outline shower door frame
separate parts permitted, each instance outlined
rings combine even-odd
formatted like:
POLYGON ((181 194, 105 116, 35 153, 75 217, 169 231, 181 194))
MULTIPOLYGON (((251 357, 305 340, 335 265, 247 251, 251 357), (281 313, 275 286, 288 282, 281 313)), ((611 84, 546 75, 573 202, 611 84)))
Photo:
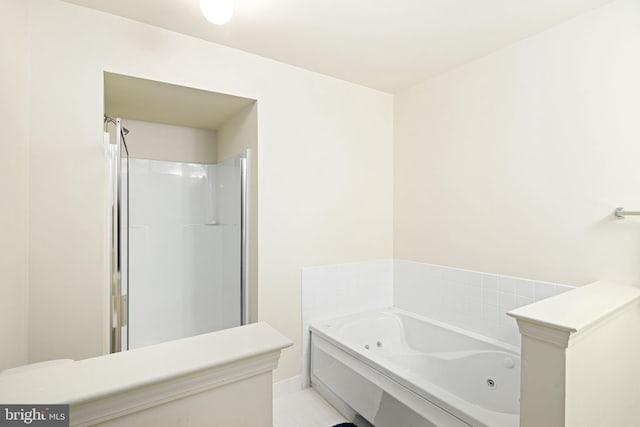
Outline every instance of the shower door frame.
POLYGON ((251 311, 250 288, 250 229, 249 224, 250 200, 250 179, 251 149, 246 149, 237 156, 240 158, 241 178, 241 220, 240 224, 241 228, 241 292, 241 325, 245 325, 250 323, 251 311))
POLYGON ((111 193, 111 259, 109 305, 110 319, 109 318, 110 353, 116 353, 128 349, 128 288, 129 280, 128 249, 129 245, 128 238, 128 230, 123 234, 122 220, 126 218, 126 227, 128 228, 128 194, 128 170, 126 185, 127 185, 126 196, 123 196, 122 167, 121 159, 123 154, 128 158, 128 149, 124 140, 121 119, 116 117, 113 121, 116 127, 116 135, 114 142, 110 141, 109 148, 110 153, 111 193), (123 294, 122 278, 125 278, 126 288, 123 294), (123 269, 123 257, 127 257, 126 268, 123 269), (126 337, 123 344, 123 330, 126 337), (124 205, 124 197, 127 199, 124 205), (122 146, 124 153, 120 150, 122 146))

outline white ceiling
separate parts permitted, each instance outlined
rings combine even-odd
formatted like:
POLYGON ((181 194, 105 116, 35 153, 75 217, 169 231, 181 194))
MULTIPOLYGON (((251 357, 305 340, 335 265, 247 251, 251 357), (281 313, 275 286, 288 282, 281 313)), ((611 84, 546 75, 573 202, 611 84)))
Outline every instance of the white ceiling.
POLYGON ((235 0, 235 13, 230 23, 221 27, 209 23, 200 15, 199 0, 64 0, 69 2, 100 10, 218 43, 363 85, 392 93, 420 82, 429 77, 522 39, 613 0, 235 0))

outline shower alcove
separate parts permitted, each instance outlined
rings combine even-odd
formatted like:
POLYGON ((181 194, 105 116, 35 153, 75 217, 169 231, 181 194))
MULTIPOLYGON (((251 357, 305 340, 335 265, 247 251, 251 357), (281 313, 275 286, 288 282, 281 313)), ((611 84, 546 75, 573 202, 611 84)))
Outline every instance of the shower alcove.
POLYGON ((110 255, 109 346, 111 353, 247 324, 256 319, 256 275, 257 255, 256 190, 257 113, 255 100, 123 75, 104 72, 105 143, 109 160, 109 251, 110 255))

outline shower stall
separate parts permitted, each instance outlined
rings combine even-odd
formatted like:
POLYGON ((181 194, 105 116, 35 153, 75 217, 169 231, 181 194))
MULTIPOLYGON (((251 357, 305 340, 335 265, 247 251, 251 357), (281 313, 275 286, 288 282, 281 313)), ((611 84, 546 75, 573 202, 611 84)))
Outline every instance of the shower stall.
POLYGON ((105 118, 105 125, 115 124, 115 135, 109 139, 111 231, 111 296, 110 305, 111 351, 116 352, 242 325, 249 322, 248 231, 248 175, 249 149, 220 163, 211 164, 129 158, 125 138, 126 132, 120 119, 105 118))

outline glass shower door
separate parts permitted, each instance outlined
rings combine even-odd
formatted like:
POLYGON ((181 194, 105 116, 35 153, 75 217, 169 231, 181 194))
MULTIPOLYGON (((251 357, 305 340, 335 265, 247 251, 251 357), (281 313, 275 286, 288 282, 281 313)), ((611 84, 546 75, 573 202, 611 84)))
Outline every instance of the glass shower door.
POLYGON ((248 293, 245 289, 246 253, 245 237, 246 215, 246 187, 245 172, 246 154, 215 164, 203 164, 133 158, 129 159, 130 214, 129 221, 129 293, 128 344, 131 349, 247 324, 248 293))

